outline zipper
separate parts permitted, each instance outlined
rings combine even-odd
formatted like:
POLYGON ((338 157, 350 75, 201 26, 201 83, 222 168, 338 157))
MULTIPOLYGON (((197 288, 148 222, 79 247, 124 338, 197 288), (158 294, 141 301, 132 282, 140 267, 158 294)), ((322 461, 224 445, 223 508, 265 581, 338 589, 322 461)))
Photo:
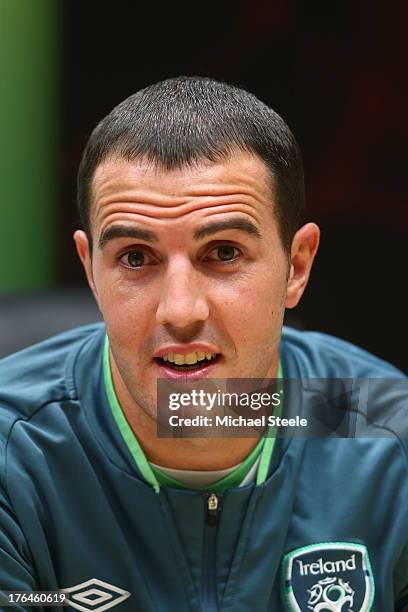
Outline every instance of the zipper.
POLYGON ((208 525, 216 527, 218 520, 218 509, 219 501, 217 496, 215 493, 211 493, 207 499, 207 506, 206 521, 208 525))
POLYGON ((220 508, 220 496, 213 493, 205 495, 204 499, 205 507, 205 514, 203 538, 203 557, 202 574, 201 597, 202 612, 216 612, 219 610, 218 605, 216 575, 216 542, 217 530, 220 508))

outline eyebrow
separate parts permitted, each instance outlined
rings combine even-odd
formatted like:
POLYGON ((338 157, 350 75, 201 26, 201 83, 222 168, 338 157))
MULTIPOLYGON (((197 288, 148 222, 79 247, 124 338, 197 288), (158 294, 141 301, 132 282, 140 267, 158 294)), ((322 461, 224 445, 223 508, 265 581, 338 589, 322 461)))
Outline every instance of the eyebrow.
POLYGON ((209 224, 195 231, 193 239, 198 240, 224 230, 240 230, 261 239, 261 235, 259 229, 251 221, 239 217, 234 218, 223 221, 217 221, 209 224))
POLYGON ((119 238, 132 238, 149 242, 158 242, 158 238, 155 233, 149 230, 126 226, 118 225, 114 225, 107 228, 100 236, 98 244, 100 249, 103 249, 109 241, 119 238))
MULTIPOLYGON (((225 230, 239 230, 251 235, 255 236, 260 239, 261 235, 259 230, 251 221, 238 217, 222 221, 217 221, 209 224, 195 231, 193 237, 197 241, 206 237, 225 230)), ((105 247, 108 242, 118 238, 133 238, 138 240, 142 240, 146 242, 158 242, 159 240, 156 234, 150 230, 120 225, 113 225, 102 232, 99 240, 98 245, 101 250, 105 247)))

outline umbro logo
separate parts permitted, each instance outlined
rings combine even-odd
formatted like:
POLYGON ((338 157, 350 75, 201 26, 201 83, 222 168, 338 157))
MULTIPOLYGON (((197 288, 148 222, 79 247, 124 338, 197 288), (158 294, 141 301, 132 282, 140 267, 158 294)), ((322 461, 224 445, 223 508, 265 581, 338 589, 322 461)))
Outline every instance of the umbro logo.
POLYGON ((95 578, 68 588, 60 589, 60 592, 67 594, 69 597, 68 605, 83 612, 102 612, 118 605, 125 600, 130 597, 131 593, 111 584, 105 582, 95 578))

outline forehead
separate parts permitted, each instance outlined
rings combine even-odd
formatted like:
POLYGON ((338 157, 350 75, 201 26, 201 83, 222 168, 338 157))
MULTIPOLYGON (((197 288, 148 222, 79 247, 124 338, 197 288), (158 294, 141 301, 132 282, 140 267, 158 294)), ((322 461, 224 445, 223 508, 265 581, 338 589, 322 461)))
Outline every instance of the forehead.
POLYGON ((100 227, 113 220, 119 212, 126 214, 136 212, 150 218, 174 219, 196 211, 206 215, 205 211, 220 212, 235 206, 241 207, 241 212, 248 213, 256 218, 263 213, 273 210, 273 191, 271 175, 265 163, 254 154, 237 152, 227 159, 215 162, 201 160, 193 165, 167 170, 153 163, 143 160, 128 161, 120 158, 106 159, 96 168, 92 183, 90 218, 92 227, 100 227))

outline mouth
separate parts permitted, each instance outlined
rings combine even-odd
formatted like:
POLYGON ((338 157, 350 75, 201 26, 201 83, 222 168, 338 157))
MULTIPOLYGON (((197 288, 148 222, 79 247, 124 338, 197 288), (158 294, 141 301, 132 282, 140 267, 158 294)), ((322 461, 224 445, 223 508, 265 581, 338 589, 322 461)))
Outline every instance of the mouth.
POLYGON ((212 353, 200 351, 195 351, 185 355, 171 352, 155 358, 156 363, 163 369, 167 370, 168 372, 193 373, 198 373, 203 372, 220 361, 221 355, 216 353, 212 353))

